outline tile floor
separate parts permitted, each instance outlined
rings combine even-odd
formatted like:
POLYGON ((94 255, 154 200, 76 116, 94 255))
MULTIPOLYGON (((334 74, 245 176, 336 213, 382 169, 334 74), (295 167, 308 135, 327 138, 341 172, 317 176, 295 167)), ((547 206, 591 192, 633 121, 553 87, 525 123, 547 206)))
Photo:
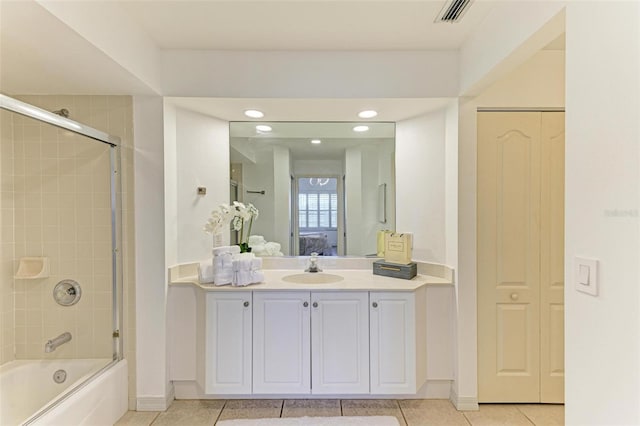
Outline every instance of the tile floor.
POLYGON ((166 412, 141 412, 129 411, 115 424, 119 426, 160 426, 176 425, 187 426, 214 425, 220 420, 280 417, 327 416, 369 416, 376 415, 395 416, 401 425, 412 426, 497 426, 501 425, 552 426, 564 425, 564 405, 536 405, 508 404, 492 405, 482 404, 479 411, 458 412, 448 400, 279 400, 176 400, 166 412))

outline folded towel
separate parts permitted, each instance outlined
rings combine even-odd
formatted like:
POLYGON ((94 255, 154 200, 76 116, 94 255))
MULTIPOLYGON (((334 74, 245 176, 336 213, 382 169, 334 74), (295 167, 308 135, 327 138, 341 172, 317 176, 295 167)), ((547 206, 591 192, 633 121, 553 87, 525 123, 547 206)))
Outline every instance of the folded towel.
POLYGON ((213 263, 214 271, 227 270, 225 269, 232 270, 233 255, 228 253, 224 254, 218 255, 213 258, 213 263))
POLYGON ((233 271, 222 271, 224 272, 215 273, 214 276, 213 280, 215 285, 218 286, 227 285, 232 284, 233 280, 233 271))
POLYGON ((251 284, 262 282, 264 279, 264 273, 261 271, 234 271, 233 276, 233 286, 245 286, 251 284))
POLYGON ((198 277, 200 283, 210 283, 214 282, 214 269, 213 264, 211 260, 207 260, 205 261, 201 261, 198 266, 198 277))
POLYGON ((233 246, 227 246, 217 247, 212 250, 213 257, 222 254, 228 253, 233 254, 240 253, 240 247, 236 245, 231 245, 233 246))
POLYGON ((250 252, 245 252, 247 253, 243 253, 233 254, 233 260, 247 260, 255 258, 255 254, 250 252))
POLYGON ((260 269, 262 266, 262 259, 258 258, 252 253, 233 254, 232 268, 233 272, 233 279, 232 284, 235 286, 245 286, 251 284, 260 282, 264 280, 264 275, 260 269))
POLYGON ((232 268, 234 272, 237 271, 253 271, 258 270, 262 268, 262 259, 254 257, 238 257, 234 256, 232 264, 232 268))

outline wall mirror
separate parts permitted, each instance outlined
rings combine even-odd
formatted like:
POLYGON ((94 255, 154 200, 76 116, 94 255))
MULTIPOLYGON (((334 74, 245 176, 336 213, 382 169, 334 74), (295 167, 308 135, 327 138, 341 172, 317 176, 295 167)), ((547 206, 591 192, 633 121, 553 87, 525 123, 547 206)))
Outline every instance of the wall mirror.
POLYGON ((259 210, 259 219, 253 224, 252 234, 264 236, 265 240, 280 243, 283 255, 302 256, 315 252, 327 256, 358 256, 375 255, 377 251, 376 235, 378 230, 395 229, 395 123, 315 122, 230 122, 230 157, 231 199, 255 205, 259 210))

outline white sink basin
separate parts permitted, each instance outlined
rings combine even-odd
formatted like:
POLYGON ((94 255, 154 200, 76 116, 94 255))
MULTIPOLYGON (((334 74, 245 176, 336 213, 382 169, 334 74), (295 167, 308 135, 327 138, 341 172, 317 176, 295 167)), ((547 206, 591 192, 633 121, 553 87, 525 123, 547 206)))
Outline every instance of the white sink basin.
POLYGON ((294 283, 305 284, 325 284, 338 282, 344 280, 344 277, 338 275, 323 273, 301 273, 299 274, 289 275, 282 278, 283 281, 294 283))

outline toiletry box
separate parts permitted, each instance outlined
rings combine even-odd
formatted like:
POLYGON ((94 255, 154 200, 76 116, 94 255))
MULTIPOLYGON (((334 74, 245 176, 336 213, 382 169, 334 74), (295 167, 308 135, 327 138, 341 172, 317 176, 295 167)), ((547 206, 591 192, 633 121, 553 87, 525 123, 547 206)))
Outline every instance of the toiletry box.
POLYGON ((386 262, 383 260, 379 260, 374 262, 373 263, 373 274, 378 275, 386 276, 396 278, 411 279, 417 275, 417 264, 413 262, 406 265, 404 264, 397 264, 386 262))

